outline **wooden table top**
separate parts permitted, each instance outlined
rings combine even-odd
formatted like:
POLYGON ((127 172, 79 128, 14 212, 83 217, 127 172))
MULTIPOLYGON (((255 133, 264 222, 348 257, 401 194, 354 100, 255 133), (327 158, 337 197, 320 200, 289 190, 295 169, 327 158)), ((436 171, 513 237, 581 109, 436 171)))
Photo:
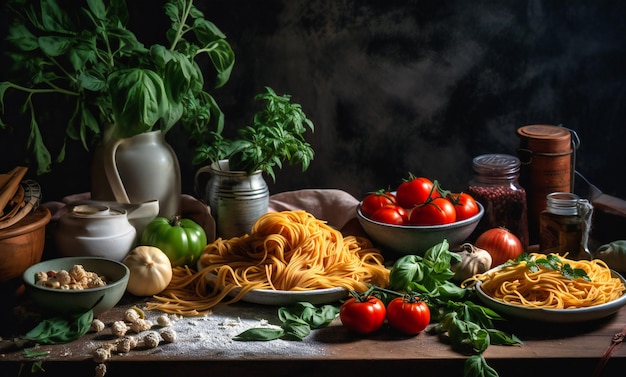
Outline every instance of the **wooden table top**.
MULTIPOLYGON (((211 315, 176 319, 170 324, 179 337, 175 343, 162 343, 155 349, 138 348, 126 354, 114 354, 107 362, 107 376, 125 376, 133 374, 151 376, 243 375, 248 376, 339 376, 354 375, 381 376, 390 372, 424 376, 462 376, 466 356, 456 352, 442 339, 426 331, 414 337, 402 336, 386 327, 369 336, 356 335, 347 331, 337 318, 329 327, 313 331, 304 341, 277 340, 265 342, 244 342, 232 340, 233 336, 264 321, 277 321, 276 307, 242 303, 217 306, 211 315)), ((626 326, 626 308, 622 308, 619 312, 609 317, 591 322, 571 324, 549 324, 511 319, 499 328, 517 335, 525 343, 521 346, 490 346, 484 354, 487 361, 502 377, 515 376, 554 376, 554 371, 563 376, 592 376, 594 370, 614 336, 626 326)), ((95 348, 115 340, 108 329, 100 333, 89 333, 79 340, 63 345, 41 346, 40 350, 50 352, 47 356, 39 358, 45 371, 43 376, 93 376, 97 363, 92 359, 95 348)), ((22 351, 6 349, 9 341, 0 341, 0 376, 17 376, 21 366, 30 366, 34 360, 25 358, 22 351)), ((626 376, 626 344, 616 348, 601 376, 626 376)), ((142 306, 143 302, 126 296, 115 308, 101 315, 100 319, 106 324, 122 319, 124 311, 134 305, 142 306)), ((155 321, 160 312, 148 312, 147 317, 155 321)))

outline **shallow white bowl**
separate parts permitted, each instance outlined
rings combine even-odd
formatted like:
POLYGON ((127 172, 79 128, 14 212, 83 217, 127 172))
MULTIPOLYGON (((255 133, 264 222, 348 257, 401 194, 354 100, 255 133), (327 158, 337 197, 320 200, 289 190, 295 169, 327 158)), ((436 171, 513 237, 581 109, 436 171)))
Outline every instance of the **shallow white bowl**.
POLYGON ((401 254, 411 254, 422 255, 431 247, 442 242, 445 238, 452 247, 461 244, 471 235, 484 213, 484 208, 478 201, 479 210, 478 214, 470 218, 449 224, 428 226, 402 225, 397 225, 387 224, 375 221, 368 218, 361 212, 361 203, 357 207, 357 217, 359 222, 369 237, 384 250, 388 250, 401 254))
MULTIPOLYGON (((485 293, 481 288, 482 282, 478 281, 475 287, 478 298, 482 301, 484 305, 492 309, 502 315, 543 322, 562 323, 569 323, 589 321, 606 317, 616 313, 622 306, 626 305, 626 293, 616 300, 603 304, 584 308, 562 309, 554 309, 530 308, 517 305, 508 304, 493 298, 485 293)), ((611 271, 613 277, 619 277, 622 282, 626 284, 624 278, 617 272, 611 271)))

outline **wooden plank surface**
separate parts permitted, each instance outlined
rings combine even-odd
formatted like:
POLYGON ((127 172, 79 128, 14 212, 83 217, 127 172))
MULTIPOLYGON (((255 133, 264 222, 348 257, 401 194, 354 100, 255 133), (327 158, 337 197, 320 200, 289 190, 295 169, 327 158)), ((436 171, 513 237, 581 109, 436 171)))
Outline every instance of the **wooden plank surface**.
MULTIPOLYGON (((386 328, 370 336, 355 335, 345 330, 337 319, 327 328, 316 330, 303 341, 242 342, 233 340, 233 336, 248 328, 259 325, 264 321, 276 321, 276 307, 240 303, 218 306, 211 315, 174 320, 171 326, 178 335, 177 343, 162 343, 155 349, 137 349, 122 355, 115 354, 106 363, 108 370, 107 376, 129 375, 134 373, 155 376, 213 375, 284 376, 347 375, 345 374, 384 375, 391 370, 430 375, 461 375, 466 356, 456 352, 442 339, 426 332, 413 337, 403 336, 386 328)), ((522 338, 523 346, 490 346, 484 355, 501 376, 531 375, 536 376, 549 375, 554 370, 576 376, 590 376, 615 334, 620 332, 626 325, 626 308, 622 308, 617 314, 594 322, 571 324, 546 324, 512 319, 500 327, 522 338)), ((41 346, 40 350, 49 351, 49 355, 41 359, 47 376, 62 375, 92 375, 97 364, 93 359, 93 353, 96 348, 115 339, 107 328, 103 333, 89 333, 79 340, 63 345, 41 346)), ((33 360, 24 358, 22 351, 9 350, 7 340, 0 342, 0 376, 17 376, 21 365, 29 366, 33 360)), ((602 376, 626 376, 626 345, 616 349, 602 376)), ((143 303, 126 297, 121 304, 100 317, 107 324, 123 318, 124 310, 143 303)), ((154 320, 160 313, 148 312, 148 318, 154 320)))

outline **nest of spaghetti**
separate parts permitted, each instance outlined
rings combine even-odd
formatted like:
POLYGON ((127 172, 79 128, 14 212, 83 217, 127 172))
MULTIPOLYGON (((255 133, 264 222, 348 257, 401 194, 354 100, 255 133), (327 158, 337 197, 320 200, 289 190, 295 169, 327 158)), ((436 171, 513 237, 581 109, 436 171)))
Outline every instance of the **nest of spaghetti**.
POLYGON ((185 316, 195 316, 209 313, 213 307, 220 303, 234 303, 252 290, 302 291, 341 287, 348 290, 365 291, 370 283, 382 287, 388 285, 389 271, 384 265, 384 258, 368 239, 354 236, 347 236, 305 211, 270 212, 260 217, 253 226, 249 234, 229 239, 220 238, 208 245, 200 256, 197 270, 184 266, 174 268, 172 281, 164 292, 154 297, 157 302, 149 302, 147 308, 185 316), (236 294, 229 294, 236 289, 236 294))
POLYGON ((480 289, 487 295, 506 304, 539 309, 571 309, 592 307, 613 301, 621 297, 626 289, 622 280, 618 274, 612 272, 606 263, 600 259, 586 260, 574 260, 555 254, 530 253, 524 260, 510 261, 501 266, 481 274, 475 275, 462 283, 463 287, 475 286, 480 280, 480 289), (572 276, 571 271, 579 272, 572 276))

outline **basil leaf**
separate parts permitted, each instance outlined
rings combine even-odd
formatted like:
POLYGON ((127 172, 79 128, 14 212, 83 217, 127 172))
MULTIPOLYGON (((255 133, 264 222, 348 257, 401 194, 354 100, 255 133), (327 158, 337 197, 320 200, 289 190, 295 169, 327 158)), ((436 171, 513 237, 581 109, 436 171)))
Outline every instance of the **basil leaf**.
POLYGON ((460 300, 464 298, 467 294, 468 290, 448 281, 445 281, 437 287, 436 291, 439 297, 445 300, 460 300))
POLYGON ((208 51, 209 56, 216 70, 217 75, 216 78, 215 88, 220 88, 229 80, 235 61, 235 57, 233 52, 229 43, 223 39, 216 41, 213 48, 208 51))
POLYGON ((290 319, 283 323, 282 327, 284 331, 284 335, 287 339, 302 340, 311 333, 311 328, 308 323, 301 319, 290 319))
POLYGON ((90 10, 93 15, 99 20, 106 20, 107 14, 106 8, 103 1, 101 0, 87 0, 87 3, 90 10))
POLYGON ((102 79, 91 74, 91 72, 83 72, 79 75, 78 80, 79 84, 85 89, 93 91, 98 91, 104 89, 106 86, 106 81, 102 79))
POLYGON ((468 328, 468 338, 472 345, 475 352, 481 353, 485 351, 491 343, 490 336, 488 331, 477 326, 473 326, 469 325, 468 328))
POLYGON ((35 50, 40 47, 37 38, 22 24, 14 24, 9 28, 8 35, 6 38, 8 41, 12 43, 20 49, 24 51, 31 51, 35 50))
POLYGON ((489 333, 491 341, 491 344, 498 345, 521 345, 523 344, 522 340, 517 337, 518 336, 508 334, 502 331, 494 329, 486 329, 489 333))
POLYGON ((192 63, 184 56, 182 54, 176 53, 171 60, 168 61, 165 66, 164 85, 168 96, 173 102, 180 103, 182 99, 189 90, 191 85, 192 78, 195 73, 195 69, 192 63))
POLYGON ((162 79, 153 71, 146 69, 132 68, 114 72, 108 78, 113 112, 115 119, 115 131, 117 137, 130 137, 150 130, 154 125, 167 111, 167 103, 165 90, 162 79))
POLYGON ((339 308, 332 305, 324 305, 319 308, 308 302, 299 302, 289 307, 281 307, 277 310, 279 319, 282 323, 280 329, 272 328, 253 328, 245 331, 234 338, 236 340, 272 340, 282 338, 292 340, 301 340, 310 334, 311 329, 316 329, 327 325, 336 317, 339 312, 339 308))
POLYGON ((464 367, 464 377, 499 377, 498 373, 493 368, 488 365, 486 361, 482 355, 472 355, 466 359, 464 367))
POLYGON ((282 337, 285 333, 282 328, 259 327, 257 328, 251 328, 235 336, 233 340, 246 341, 266 341, 278 339, 282 337))
POLYGON ((422 259, 419 255, 406 255, 396 260, 390 271, 389 282, 389 288, 393 290, 406 290, 410 282, 418 282, 422 280, 423 276, 422 264, 420 263, 422 259))
POLYGON ((202 44, 207 45, 217 40, 222 39, 226 39, 226 35, 212 22, 203 18, 196 18, 193 23, 192 28, 194 33, 197 38, 202 44))
POLYGON ((93 320, 93 312, 91 309, 83 313, 75 315, 68 318, 60 317, 55 317, 44 320, 26 334, 24 338, 43 344, 60 344, 69 342, 78 339, 88 332, 93 320))
POLYGON ((64 10, 57 4, 56 0, 40 1, 41 9, 42 22, 45 31, 56 32, 54 33, 71 31, 73 29, 70 18, 64 10))
POLYGON ((39 46, 44 53, 49 56, 56 57, 61 55, 67 52, 70 48, 74 42, 73 38, 62 37, 58 36, 43 36, 38 38, 38 42, 39 46))
POLYGON ((324 305, 319 308, 308 302, 298 302, 292 306, 279 308, 278 314, 280 320, 284 322, 300 320, 307 324, 313 329, 321 328, 329 324, 336 317, 339 312, 339 308, 332 305, 324 305))
POLYGON ((50 351, 42 351, 37 348, 33 347, 34 348, 25 348, 23 351, 24 357, 29 358, 33 358, 37 357, 46 356, 50 354, 50 351))

